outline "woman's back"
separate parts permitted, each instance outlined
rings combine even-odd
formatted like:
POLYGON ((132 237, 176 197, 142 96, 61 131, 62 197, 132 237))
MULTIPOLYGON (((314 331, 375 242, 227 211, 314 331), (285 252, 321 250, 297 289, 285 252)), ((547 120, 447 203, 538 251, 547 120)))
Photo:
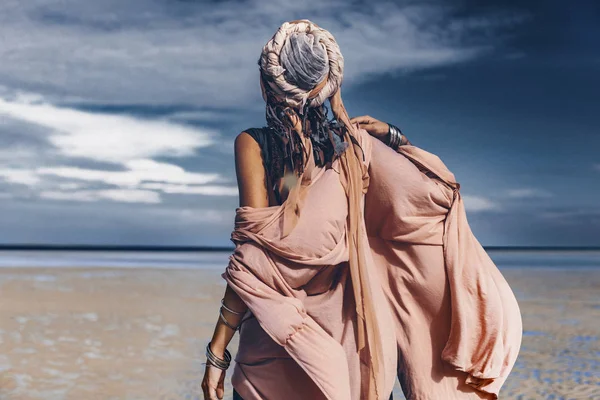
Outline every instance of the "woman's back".
MULTIPOLYGON (((316 167, 311 172, 312 180, 311 187, 302 197, 302 208, 307 211, 301 213, 296 225, 289 235, 279 241, 279 246, 285 248, 289 245, 289 250, 305 254, 311 257, 319 257, 324 256, 338 246, 340 241, 344 239, 348 212, 346 195, 339 178, 339 166, 335 160, 330 167, 316 167), (334 208, 332 204, 338 204, 334 208)), ((277 156, 275 152, 282 151, 265 136, 269 134, 268 129, 260 128, 250 128, 245 131, 256 140, 261 149, 263 164, 268 179, 273 160, 277 156)), ((267 184, 270 206, 276 206, 284 203, 288 194, 283 183, 283 179, 278 179, 273 185, 267 184), (279 194, 282 185, 284 190, 279 194)), ((266 235, 279 229, 276 225, 271 225, 261 232, 266 235)), ((342 261, 347 261, 348 255, 346 254, 342 257, 342 261)))
MULTIPOLYGON (((290 158, 285 156, 284 145, 282 141, 270 128, 266 127, 257 128, 252 127, 243 131, 251 136, 258 144, 261 150, 262 162, 266 177, 266 184, 269 202, 269 206, 280 205, 286 200, 292 182, 286 182, 285 177, 293 175, 290 158)), ((315 168, 330 168, 334 159, 332 149, 329 149, 329 143, 324 144, 322 140, 314 136, 308 137, 303 134, 299 134, 304 143, 304 148, 312 147, 313 151, 312 157, 315 164, 319 165, 315 168)), ((306 168, 306 153, 303 160, 306 168)))

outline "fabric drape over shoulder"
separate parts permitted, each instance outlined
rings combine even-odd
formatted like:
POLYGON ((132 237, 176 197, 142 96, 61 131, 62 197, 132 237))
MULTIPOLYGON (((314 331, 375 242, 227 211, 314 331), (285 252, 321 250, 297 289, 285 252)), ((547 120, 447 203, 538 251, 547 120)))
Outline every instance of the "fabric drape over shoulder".
POLYGON ((400 356, 399 379, 409 399, 438 399, 470 398, 470 391, 486 398, 495 398, 516 361, 522 339, 522 324, 519 306, 507 282, 471 231, 457 181, 439 157, 415 146, 399 146, 398 153, 374 139, 369 173, 371 184, 366 197, 365 220, 377 268, 382 275, 382 286, 394 311, 400 356))
MULTIPOLYGON (((374 268, 370 252, 365 250, 361 255, 362 262, 357 276, 352 270, 351 241, 356 240, 368 245, 362 212, 364 195, 363 186, 355 186, 362 194, 356 207, 361 212, 354 226, 357 232, 350 232, 348 219, 350 206, 342 171, 344 158, 336 158, 329 168, 315 168, 312 149, 308 148, 309 160, 303 174, 282 205, 262 208, 240 207, 236 209, 235 229, 231 235, 236 247, 223 277, 248 306, 264 331, 290 354, 321 390, 326 399, 388 399, 393 387, 396 373, 397 355, 392 317, 376 274, 369 274, 374 268), (361 335, 362 329, 360 301, 364 304, 371 329, 367 329, 366 338, 361 335), (366 339, 379 345, 377 354, 371 354, 361 341, 366 339), (315 296, 326 302, 327 298, 332 298, 325 309, 320 302, 314 301, 315 296), (345 281, 349 280, 349 274, 353 277, 347 294, 345 281), (316 322, 316 313, 329 318, 319 318, 320 324, 316 322), (358 292, 360 297, 351 295, 358 292)), ((363 163, 365 174, 368 166, 371 142, 362 140, 369 136, 365 132, 358 140, 365 154, 363 162, 354 157, 351 161, 363 163)), ((240 388, 240 395, 256 395, 240 388)), ((263 383, 266 387, 278 384, 272 381, 263 383)), ((281 393, 279 398, 289 398, 287 394, 281 393)))
POLYGON ((235 388, 245 399, 314 398, 349 400, 389 398, 397 374, 408 399, 451 399, 495 397, 515 362, 521 339, 521 321, 518 307, 509 286, 469 229, 458 185, 452 174, 436 156, 414 146, 401 147, 397 153, 355 126, 369 176, 362 201, 358 234, 368 245, 363 250, 363 273, 368 275, 360 287, 369 289, 369 316, 376 328, 368 333, 379 342, 377 390, 373 391, 373 369, 369 357, 361 357, 359 350, 359 318, 356 305, 357 283, 349 267, 348 201, 339 173, 341 166, 338 158, 329 168, 315 168, 312 159, 296 190, 283 205, 262 208, 238 207, 232 239, 236 246, 223 277, 248 306, 257 323, 242 327, 239 350, 232 379, 235 388), (294 376, 274 376, 300 366, 296 387, 294 376), (292 226, 288 225, 290 211, 295 217, 292 226))

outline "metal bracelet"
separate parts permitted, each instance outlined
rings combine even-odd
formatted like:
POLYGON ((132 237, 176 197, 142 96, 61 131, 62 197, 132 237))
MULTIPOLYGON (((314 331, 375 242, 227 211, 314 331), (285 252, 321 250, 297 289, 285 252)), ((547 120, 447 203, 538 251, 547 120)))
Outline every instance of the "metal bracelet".
POLYGON ((237 331, 239 327, 239 324, 238 326, 234 326, 229 323, 223 314, 222 309, 222 307, 219 311, 219 313, 220 317, 224 324, 235 331, 237 331))
POLYGON ((224 355, 224 359, 220 358, 213 353, 210 347, 211 343, 210 341, 206 347, 207 364, 214 366, 222 370, 227 370, 230 365, 231 360, 231 356, 230 352, 226 349, 224 355))
POLYGON ((402 143, 403 139, 403 135, 401 131, 398 127, 395 127, 395 128, 397 132, 397 143, 396 147, 400 146, 402 143))
POLYGON ((387 145, 392 148, 396 148, 397 146, 398 135, 395 126, 391 124, 388 124, 389 128, 388 133, 388 141, 387 145))
POLYGON ((236 311, 232 309, 225 305, 224 301, 224 297, 222 300, 221 298, 221 303, 223 308, 229 312, 233 314, 240 315, 241 315, 245 314, 245 310, 244 312, 236 311))
POLYGON ((390 129, 392 132, 392 139, 390 142, 390 147, 394 149, 396 149, 398 146, 398 131, 394 125, 390 125, 390 129))
POLYGON ((230 366, 231 356, 227 349, 225 352, 225 359, 220 358, 214 354, 210 348, 210 342, 207 346, 206 350, 207 364, 212 365, 220 369, 225 370, 230 366))
POLYGON ((390 145, 393 149, 396 149, 398 147, 399 137, 399 133, 397 129, 393 124, 391 127, 391 129, 393 133, 393 140, 390 145))
POLYGON ((389 127, 389 131, 388 136, 389 134, 388 146, 394 149, 395 149, 399 148, 397 147, 403 144, 405 138, 400 129, 394 125, 388 123, 389 127))
POLYGON ((388 123, 388 127, 387 140, 386 145, 390 146, 391 142, 393 138, 392 125, 388 123))
POLYGON ((397 145, 396 147, 403 145, 404 136, 401 132, 397 134, 399 135, 398 136, 397 145))

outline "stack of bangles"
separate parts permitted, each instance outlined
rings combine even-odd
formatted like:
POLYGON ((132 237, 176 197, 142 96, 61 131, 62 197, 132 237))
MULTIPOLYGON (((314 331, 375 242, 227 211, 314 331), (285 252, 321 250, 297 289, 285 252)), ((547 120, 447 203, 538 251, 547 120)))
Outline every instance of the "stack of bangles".
POLYGON ((388 140, 386 144, 390 147, 394 149, 398 148, 398 146, 403 145, 407 142, 405 142, 405 137, 402 133, 400 129, 394 125, 388 123, 389 129, 387 137, 388 137, 388 140))
MULTIPOLYGON (((227 349, 225 350, 224 359, 220 358, 213 353, 210 347, 210 341, 207 345, 206 349, 207 365, 211 365, 222 370, 226 370, 229 366, 231 361, 231 354, 227 349)), ((220 318, 224 324, 235 331, 237 331, 241 323, 235 326, 229 323, 223 313, 223 309, 224 309, 233 314, 238 315, 245 315, 245 310, 244 312, 236 311, 228 307, 224 303, 224 298, 221 301, 221 307, 219 312, 220 318)))
POLYGON ((226 370, 229 368, 231 360, 231 356, 230 352, 226 349, 224 355, 225 358, 223 359, 220 358, 213 353, 210 347, 210 341, 206 348, 207 365, 211 365, 217 368, 222 370, 226 370))

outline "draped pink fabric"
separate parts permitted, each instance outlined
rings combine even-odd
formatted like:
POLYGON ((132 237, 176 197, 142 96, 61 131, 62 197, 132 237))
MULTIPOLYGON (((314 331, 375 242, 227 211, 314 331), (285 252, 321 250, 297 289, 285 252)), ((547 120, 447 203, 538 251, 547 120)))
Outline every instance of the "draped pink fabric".
MULTIPOLYGON (((382 335, 380 317, 383 311, 376 309, 378 303, 373 299, 380 288, 376 283, 368 248, 368 241, 365 235, 363 208, 364 195, 369 184, 368 163, 360 161, 361 155, 364 160, 364 151, 353 142, 361 139, 344 106, 341 95, 341 88, 344 66, 344 59, 332 34, 311 21, 304 19, 283 23, 272 38, 263 48, 259 62, 261 73, 261 89, 267 105, 266 113, 272 125, 279 125, 279 115, 286 112, 299 115, 291 109, 302 110, 306 104, 317 108, 328 98, 336 121, 344 127, 342 145, 336 142, 337 135, 330 133, 329 140, 339 156, 336 166, 346 199, 339 198, 331 203, 339 207, 342 201, 347 201, 346 226, 346 246, 344 252, 348 257, 347 266, 350 277, 356 316, 354 330, 356 337, 356 353, 367 369, 360 374, 368 380, 360 386, 366 390, 362 397, 371 400, 379 399, 387 389, 386 371, 388 360, 385 355, 386 348, 382 342, 386 334, 382 335), (285 105, 283 110, 275 110, 285 105)), ((312 184, 315 165, 310 153, 307 169, 314 171, 300 175, 301 184, 292 188, 277 218, 282 227, 275 237, 282 240, 296 227, 303 205, 302 199, 312 184)), ((294 132, 284 123, 281 129, 286 150, 294 153, 300 132, 294 132)))
POLYGON ((286 205, 261 208, 238 207, 232 239, 236 246, 223 277, 249 307, 251 318, 243 322, 232 383, 244 399, 388 399, 397 374, 408 399, 438 399, 495 398, 515 362, 521 339, 521 320, 517 303, 505 280, 470 231, 457 182, 437 156, 413 146, 402 146, 397 153, 358 128, 358 137, 369 173, 368 190, 361 203, 363 212, 359 235, 369 245, 363 254, 369 278, 364 281, 370 291, 371 316, 381 348, 378 392, 369 387, 372 369, 358 351, 358 322, 355 293, 349 267, 347 220, 348 202, 340 177, 339 158, 328 169, 309 166, 295 196, 300 211, 292 230, 287 233, 284 221, 286 205))
POLYGON ((371 182, 366 198, 365 217, 371 247, 377 269, 382 278, 382 285, 394 313, 400 361, 397 374, 408 399, 496 398, 516 360, 521 343, 522 324, 519 306, 509 286, 470 229, 458 184, 454 176, 437 156, 414 146, 400 146, 397 153, 379 141, 375 141, 369 170, 371 182))

